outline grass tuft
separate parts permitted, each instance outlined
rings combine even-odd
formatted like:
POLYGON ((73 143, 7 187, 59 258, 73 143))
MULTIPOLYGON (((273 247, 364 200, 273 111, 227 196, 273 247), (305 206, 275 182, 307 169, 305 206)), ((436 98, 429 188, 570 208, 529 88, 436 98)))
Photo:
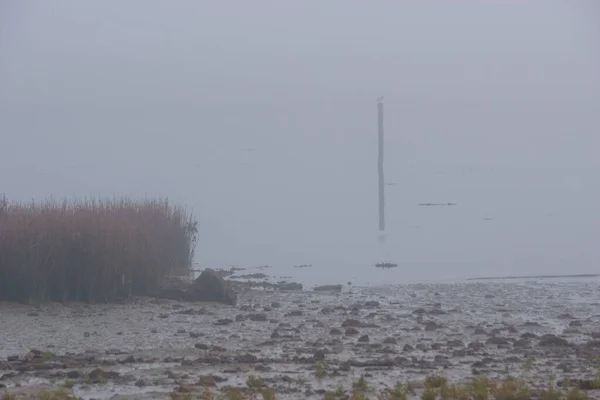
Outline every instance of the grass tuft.
POLYGON ((256 377, 253 375, 249 375, 247 378, 246 383, 249 389, 258 389, 263 387, 264 386, 264 382, 262 378, 260 377, 256 377))
POLYGON ((357 391, 364 391, 368 390, 368 383, 364 375, 361 375, 358 380, 354 381, 352 385, 356 392, 357 391))
POLYGON ((439 388, 443 386, 446 386, 448 382, 446 378, 441 376, 431 375, 433 376, 428 376, 425 380, 425 384, 426 388, 434 389, 439 388))
POLYGON ((272 388, 267 387, 263 389, 262 388, 261 393, 263 400, 275 400, 276 396, 275 395, 275 390, 272 388))
POLYGON ((315 378, 316 378, 318 382, 320 382, 325 378, 326 374, 325 368, 323 363, 322 361, 318 361, 315 366, 315 378))

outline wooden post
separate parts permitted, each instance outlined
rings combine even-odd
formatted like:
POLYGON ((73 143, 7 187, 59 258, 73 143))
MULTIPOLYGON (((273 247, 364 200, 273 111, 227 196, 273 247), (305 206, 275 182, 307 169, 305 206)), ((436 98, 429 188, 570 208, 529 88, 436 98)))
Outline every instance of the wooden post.
POLYGON ((378 185, 379 215, 379 224, 380 238, 382 238, 385 230, 385 195, 384 191, 385 187, 383 163, 384 161, 384 140, 383 117, 383 97, 377 98, 378 120, 378 175, 379 181, 378 185))

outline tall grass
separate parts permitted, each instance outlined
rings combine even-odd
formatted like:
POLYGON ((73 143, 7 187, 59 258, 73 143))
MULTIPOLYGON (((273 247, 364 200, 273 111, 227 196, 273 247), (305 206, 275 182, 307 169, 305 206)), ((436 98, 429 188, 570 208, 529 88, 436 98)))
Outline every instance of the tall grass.
POLYGON ((167 199, 135 201, 125 198, 110 200, 56 201, 52 199, 37 203, 9 203, 4 196, 0 196, 0 300, 34 303, 50 301, 110 302, 129 295, 145 295, 154 293, 165 276, 189 274, 197 237, 197 224, 184 208, 172 206, 167 199))

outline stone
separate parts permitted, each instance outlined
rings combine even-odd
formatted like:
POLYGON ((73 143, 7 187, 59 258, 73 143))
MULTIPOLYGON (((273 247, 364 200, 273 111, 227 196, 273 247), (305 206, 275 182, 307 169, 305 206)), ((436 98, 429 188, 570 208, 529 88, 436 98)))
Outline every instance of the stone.
POLYGON ((276 285, 279 290, 288 291, 302 290, 303 288, 302 284, 291 282, 282 282, 276 285))
POLYGON ((476 341, 472 341, 474 342, 469 343, 468 348, 474 351, 478 351, 483 349, 485 346, 482 342, 476 341))
POLYGON ((67 378, 72 379, 80 379, 83 375, 81 371, 75 370, 71 370, 66 373, 67 378))
POLYGON ((506 338, 494 336, 491 336, 486 342, 487 344, 498 345, 509 345, 510 343, 510 341, 506 338))
POLYGON ((207 387, 212 387, 216 386, 216 381, 214 376, 210 375, 200 375, 198 378, 198 383, 200 386, 207 387))
POLYGON ((532 339, 537 338, 537 335, 534 334, 529 332, 524 332, 520 337, 523 339, 532 339))
POLYGON ((425 330, 428 331, 432 331, 436 330, 440 327, 436 322, 432 321, 428 321, 425 325, 425 330))
POLYGON ((345 329, 345 335, 355 335, 359 334, 359 332, 356 328, 352 327, 349 327, 345 329))
POLYGON ((285 316, 293 317, 302 316, 303 314, 302 310, 292 310, 285 316))
POLYGON ((481 327, 477 327, 476 329, 475 327, 474 334, 477 335, 486 335, 488 334, 486 330, 485 329, 481 327))
POLYGON ((564 347, 569 345, 569 342, 565 339, 552 334, 547 334, 540 337, 539 346, 548 347, 564 347))
POLYGON ((224 303, 230 305, 236 305, 237 301, 237 294, 233 289, 230 284, 223 279, 216 271, 210 268, 206 268, 201 274, 193 283, 189 288, 186 293, 187 300, 192 301, 224 303))
POLYGON ((250 363, 254 363, 258 361, 257 357, 251 354, 242 354, 244 355, 239 355, 234 358, 236 362, 245 364, 250 363))
POLYGON ((336 285, 328 285, 316 286, 314 289, 314 291, 324 291, 341 292, 342 290, 342 285, 340 284, 336 285))
POLYGON ((522 348, 529 347, 531 346, 531 342, 527 339, 519 339, 514 342, 514 347, 522 348))
MULTIPOLYGON (((268 318, 266 314, 262 313, 257 313, 259 314, 253 314, 249 315, 249 319, 252 321, 257 322, 264 322, 268 321, 268 318)), ((237 318, 236 319, 237 321, 237 318)))
POLYGON ((430 348, 427 344, 423 343, 419 343, 414 347, 418 350, 423 351, 428 351, 430 348))
POLYGON ((114 379, 119 377, 118 373, 112 371, 108 372, 98 368, 97 368, 88 373, 87 379, 91 382, 95 384, 100 383, 104 383, 110 380, 114 380, 114 379))
POLYGON ((346 328, 349 327, 362 327, 363 325, 361 322, 355 319, 347 319, 342 323, 342 327, 346 328))

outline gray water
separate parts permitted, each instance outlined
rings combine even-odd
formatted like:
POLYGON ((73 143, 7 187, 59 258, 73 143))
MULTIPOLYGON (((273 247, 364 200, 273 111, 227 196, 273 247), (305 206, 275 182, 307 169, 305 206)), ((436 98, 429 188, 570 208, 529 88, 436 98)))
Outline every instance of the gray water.
MULTIPOLYGON (((460 279, 469 277, 553 274, 596 273, 600 255, 595 244, 600 238, 600 214, 594 211, 599 192, 593 169, 525 168, 484 164, 477 166, 444 165, 437 168, 424 163, 408 167, 406 171, 395 170, 398 185, 387 187, 387 228, 384 245, 378 242, 377 220, 376 175, 372 174, 372 180, 331 189, 325 194, 282 193, 278 205, 268 199, 277 189, 268 189, 254 202, 242 199, 253 190, 250 170, 234 181, 240 184, 238 199, 229 199, 231 214, 208 216, 210 207, 198 210, 201 234, 196 256, 200 267, 257 266, 266 264, 285 269, 294 265, 311 264, 315 267, 302 274, 314 273, 312 280, 327 283, 357 282, 402 283, 418 280, 460 279), (377 262, 395 262, 400 266, 392 272, 379 272, 370 267, 377 262), (455 206, 418 206, 424 202, 454 202, 455 206), (372 195, 360 189, 361 184, 373 188, 372 195), (332 191, 347 190, 343 196, 332 191), (335 199, 343 204, 336 208, 335 199)), ((256 168, 267 168, 267 160, 256 159, 256 168)), ((311 185, 299 180, 296 185, 306 188, 311 185)), ((257 172, 252 177, 260 182, 262 174, 257 172)))
POLYGON ((600 261, 600 186, 598 157, 600 146, 600 49, 596 2, 439 2, 433 7, 426 2, 270 2, 260 3, 184 2, 186 6, 166 8, 161 3, 133 0, 117 7, 102 1, 2 2, 0 6, 0 112, 2 191, 14 200, 126 196, 136 198, 163 196, 194 211, 201 229, 196 261, 203 267, 313 264, 310 280, 324 282, 353 280, 358 282, 451 279, 474 276, 597 272, 600 261), (377 242, 377 117, 376 98, 385 96, 385 173, 386 185, 386 245, 377 242), (399 263, 398 270, 381 275, 370 267, 379 260, 399 263), (451 207, 419 207, 418 203, 457 203, 451 207))

